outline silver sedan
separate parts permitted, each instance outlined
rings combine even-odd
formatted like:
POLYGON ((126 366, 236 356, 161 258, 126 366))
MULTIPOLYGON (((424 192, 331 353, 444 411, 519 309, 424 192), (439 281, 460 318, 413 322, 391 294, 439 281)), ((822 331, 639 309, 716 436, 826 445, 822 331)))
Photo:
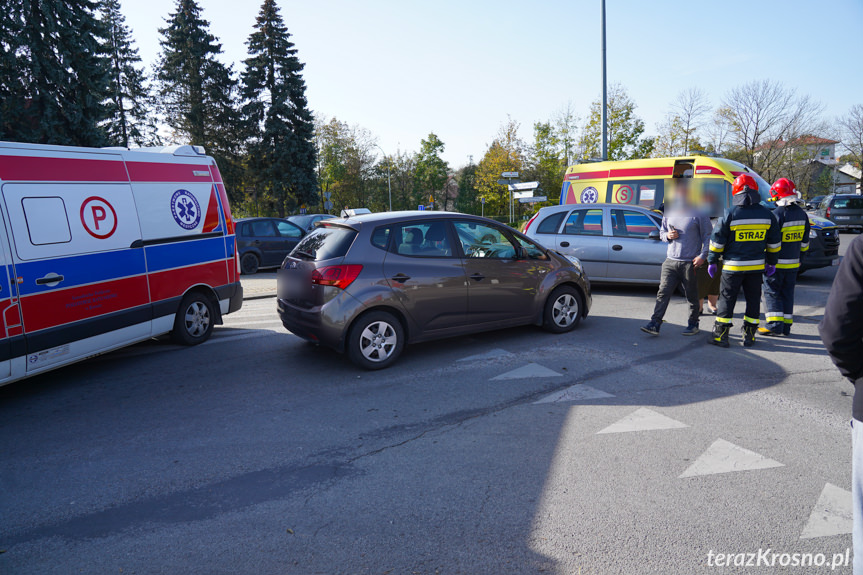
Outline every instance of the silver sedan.
POLYGON ((666 257, 666 244, 660 241, 659 232, 662 217, 655 212, 644 208, 622 204, 570 204, 541 208, 525 230, 526 235, 546 247, 567 255, 575 256, 581 261, 590 280, 598 282, 629 283, 659 285, 661 266, 666 257))

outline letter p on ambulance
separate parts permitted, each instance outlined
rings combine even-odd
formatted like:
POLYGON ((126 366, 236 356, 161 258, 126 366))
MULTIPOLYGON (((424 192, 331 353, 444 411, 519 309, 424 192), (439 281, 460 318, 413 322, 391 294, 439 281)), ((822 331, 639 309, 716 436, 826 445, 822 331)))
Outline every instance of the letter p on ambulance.
POLYGON ((98 231, 100 228, 100 222, 107 220, 107 213, 103 206, 97 205, 92 205, 91 207, 94 225, 95 229, 98 231))

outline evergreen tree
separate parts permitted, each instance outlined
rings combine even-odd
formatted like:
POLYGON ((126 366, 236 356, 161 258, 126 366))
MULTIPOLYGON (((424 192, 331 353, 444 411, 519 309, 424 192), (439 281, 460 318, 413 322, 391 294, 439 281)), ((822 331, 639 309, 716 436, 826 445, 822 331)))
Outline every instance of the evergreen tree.
POLYGON ((240 171, 239 160, 243 142, 240 126, 234 106, 237 87, 231 68, 223 64, 216 58, 221 52, 221 46, 209 31, 209 23, 201 17, 201 10, 195 0, 177 0, 176 11, 169 15, 166 27, 159 30, 162 50, 156 68, 158 108, 166 123, 183 143, 203 146, 216 158, 229 191, 239 189, 240 171))
POLYGON ((275 201, 278 214, 282 217, 303 203, 316 201, 316 151, 314 143, 315 128, 312 114, 308 108, 302 71, 304 67, 297 56, 297 52, 274 0, 264 0, 247 44, 250 57, 244 61, 245 67, 242 77, 243 114, 252 122, 249 166, 260 184, 267 189, 275 201))
POLYGON ((0 106, 0 138, 19 141, 89 146, 102 146, 107 141, 99 124, 107 115, 103 103, 108 93, 109 65, 105 51, 106 30, 96 16, 96 1, 90 0, 6 0, 0 19, 0 45, 2 52, 0 63, 0 92, 3 102, 0 106))
POLYGON ((112 145, 128 147, 131 142, 139 146, 156 143, 158 139, 156 126, 148 108, 151 102, 144 71, 139 67, 141 60, 131 38, 131 31, 125 23, 125 18, 121 12, 119 0, 102 0, 100 7, 103 22, 108 33, 107 46, 111 67, 109 96, 106 105, 108 117, 103 125, 109 141, 112 145))

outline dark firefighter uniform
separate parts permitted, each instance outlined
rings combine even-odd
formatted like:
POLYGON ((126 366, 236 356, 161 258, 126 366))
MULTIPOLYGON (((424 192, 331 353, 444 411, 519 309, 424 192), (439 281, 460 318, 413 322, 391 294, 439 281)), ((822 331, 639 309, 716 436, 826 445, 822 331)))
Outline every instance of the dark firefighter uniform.
POLYGON ((716 224, 710 243, 708 261, 713 271, 721 256, 723 263, 717 313, 711 343, 728 348, 728 338, 737 297, 742 286, 746 303, 743 328, 744 334, 743 346, 753 346, 759 321, 762 278, 766 268, 771 271, 777 262, 781 244, 781 233, 779 225, 770 210, 762 205, 756 181, 749 174, 743 174, 735 180, 733 188, 733 207, 726 216, 716 224))
POLYGON ((807 214, 799 204, 799 197, 792 181, 782 177, 771 186, 771 196, 776 200, 777 208, 772 212, 781 230, 781 245, 774 275, 764 277, 764 292, 766 308, 765 314, 766 326, 759 328, 758 333, 765 335, 790 335, 793 322, 794 292, 802 254, 808 250, 810 226, 807 214))

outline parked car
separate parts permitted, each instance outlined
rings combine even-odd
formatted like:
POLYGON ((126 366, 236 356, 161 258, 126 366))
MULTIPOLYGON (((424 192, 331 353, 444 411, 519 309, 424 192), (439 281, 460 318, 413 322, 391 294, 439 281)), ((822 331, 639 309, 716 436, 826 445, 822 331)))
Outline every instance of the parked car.
POLYGON ((811 210, 817 210, 822 202, 826 196, 820 195, 805 201, 805 205, 806 209, 811 210))
POLYGON ((279 218, 268 218, 261 217, 240 219, 236 222, 237 242, 240 258, 240 266, 243 274, 253 274, 262 268, 271 268, 278 267, 289 253, 306 234, 305 230, 293 223, 279 218))
POLYGON ((798 273, 839 264, 839 252, 840 242, 839 231, 835 224, 831 221, 813 214, 809 214, 810 229, 809 240, 809 249, 801 254, 801 266, 798 273))
POLYGON ((855 194, 830 194, 821 203, 818 210, 819 214, 835 223, 840 230, 850 230, 863 231, 863 197, 855 194))
POLYGON ((298 226, 307 232, 311 231, 319 221, 335 218, 336 216, 328 214, 305 214, 301 215, 287 216, 286 220, 298 226))
POLYGON ((546 247, 580 259, 591 282, 630 283, 659 285, 661 266, 666 258, 667 245, 659 239, 659 229, 662 219, 658 213, 638 206, 615 204, 571 204, 541 208, 526 228, 526 235, 546 247))
POLYGON ((324 221, 298 244, 278 271, 278 312, 285 327, 300 338, 346 352, 354 363, 369 370, 390 366, 410 343, 532 323, 557 333, 570 331, 587 315, 591 305, 590 286, 579 261, 544 248, 511 228, 485 218, 445 212, 387 212, 324 221))

